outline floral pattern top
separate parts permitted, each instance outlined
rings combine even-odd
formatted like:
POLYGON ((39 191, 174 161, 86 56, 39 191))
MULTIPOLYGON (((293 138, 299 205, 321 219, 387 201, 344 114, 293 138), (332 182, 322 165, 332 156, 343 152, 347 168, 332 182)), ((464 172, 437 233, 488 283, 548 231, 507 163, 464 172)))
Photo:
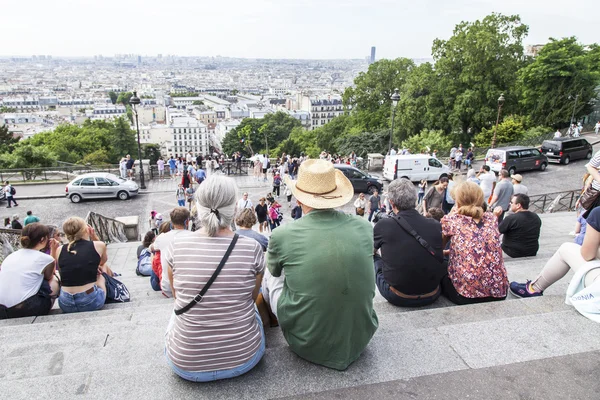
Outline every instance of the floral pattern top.
POLYGON ((492 213, 486 212, 478 224, 471 217, 458 214, 444 216, 441 221, 443 235, 451 237, 448 271, 449 277, 458 293, 466 298, 497 297, 503 297, 507 296, 508 283, 507 274, 504 265, 497 219, 492 213))

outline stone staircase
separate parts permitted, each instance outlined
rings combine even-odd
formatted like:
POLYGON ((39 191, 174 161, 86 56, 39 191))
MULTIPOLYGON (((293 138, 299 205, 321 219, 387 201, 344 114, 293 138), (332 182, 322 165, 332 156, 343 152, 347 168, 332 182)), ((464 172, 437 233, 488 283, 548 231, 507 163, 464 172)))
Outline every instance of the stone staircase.
MULTIPOLYGON (((565 398, 576 389, 581 397, 598 398, 597 372, 600 362, 600 325, 589 321, 564 303, 564 294, 571 274, 548 290, 544 297, 524 300, 509 297, 507 301, 457 307, 442 298, 431 307, 412 309, 393 307, 377 294, 375 304, 380 323, 378 331, 360 359, 343 372, 327 369, 302 360, 290 351, 279 329, 267 329, 267 350, 263 359, 250 373, 234 379, 206 384, 196 384, 184 381, 171 372, 164 359, 164 333, 172 311, 172 302, 150 288, 149 279, 134 275, 137 243, 109 245, 109 263, 128 287, 132 296, 131 303, 106 305, 102 311, 74 314, 53 313, 47 316, 0 321, 0 395, 7 399, 56 398, 104 399, 108 396, 117 398, 244 399, 285 398, 438 398, 565 398)), ((574 213, 543 215, 542 246, 538 257, 506 261, 510 281, 533 278, 561 243, 572 239, 564 233, 572 229, 574 213)))

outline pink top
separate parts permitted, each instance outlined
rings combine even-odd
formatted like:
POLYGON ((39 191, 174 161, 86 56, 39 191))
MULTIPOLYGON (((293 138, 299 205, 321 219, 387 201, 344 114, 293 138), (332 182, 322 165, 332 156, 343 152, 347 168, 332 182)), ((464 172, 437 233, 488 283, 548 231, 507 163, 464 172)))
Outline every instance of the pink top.
POLYGON ((443 235, 451 237, 448 271, 449 277, 458 293, 466 298, 497 297, 503 297, 507 295, 508 282, 506 270, 504 265, 497 220, 493 214, 486 212, 478 224, 470 217, 457 214, 444 216, 441 221, 443 235))

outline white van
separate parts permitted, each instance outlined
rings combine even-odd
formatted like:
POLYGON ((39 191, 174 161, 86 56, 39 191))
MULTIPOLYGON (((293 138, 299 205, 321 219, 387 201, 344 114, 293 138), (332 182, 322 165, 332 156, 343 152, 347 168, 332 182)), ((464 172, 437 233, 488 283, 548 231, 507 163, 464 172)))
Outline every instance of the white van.
POLYGON ((444 174, 448 174, 450 171, 449 167, 443 164, 435 158, 427 155, 415 154, 417 155, 387 155, 385 158, 383 173, 384 178, 391 181, 397 178, 406 178, 414 182, 417 182, 423 179, 430 181, 436 181, 444 174))

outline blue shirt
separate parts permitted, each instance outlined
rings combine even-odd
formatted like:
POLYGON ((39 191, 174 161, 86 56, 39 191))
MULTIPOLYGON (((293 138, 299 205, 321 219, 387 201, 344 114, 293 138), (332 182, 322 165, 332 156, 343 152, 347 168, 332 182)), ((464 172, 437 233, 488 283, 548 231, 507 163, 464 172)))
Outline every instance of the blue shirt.
POLYGON ((204 170, 200 169, 198 169, 196 173, 196 180, 199 182, 201 182, 206 179, 206 174, 204 170))
POLYGON ((174 159, 169 159, 168 162, 170 168, 172 169, 176 169, 176 160, 174 159))

